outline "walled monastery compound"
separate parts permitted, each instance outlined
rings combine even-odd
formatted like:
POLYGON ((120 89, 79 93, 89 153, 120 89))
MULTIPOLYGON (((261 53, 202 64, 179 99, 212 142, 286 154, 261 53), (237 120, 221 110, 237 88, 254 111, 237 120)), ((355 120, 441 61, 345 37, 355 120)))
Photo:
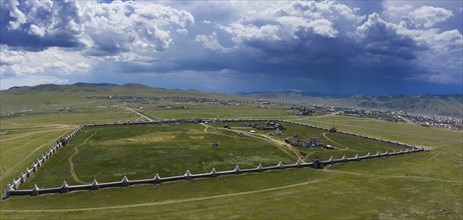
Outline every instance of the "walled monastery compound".
MULTIPOLYGON (((129 180, 125 175, 122 180, 117 182, 99 183, 95 178, 91 184, 81 185, 68 185, 65 180, 60 187, 50 188, 40 188, 36 185, 31 189, 27 190, 17 189, 30 177, 47 161, 60 149, 68 145, 71 139, 75 135, 86 126, 111 126, 124 125, 147 124, 180 123, 214 122, 217 120, 209 119, 193 119, 191 120, 165 120, 145 122, 116 123, 92 124, 82 125, 69 133, 58 139, 57 143, 53 146, 45 153, 40 156, 36 161, 16 178, 9 183, 4 190, 2 199, 6 199, 12 196, 25 195, 36 196, 41 194, 60 193, 83 190, 95 190, 113 187, 125 187, 130 185, 143 184, 158 184, 164 182, 187 180, 199 178, 209 178, 226 175, 233 175, 245 173, 251 173, 262 172, 270 170, 277 170, 306 167, 317 168, 321 168, 325 165, 339 163, 343 163, 363 160, 384 157, 396 156, 405 154, 429 151, 427 148, 409 145, 403 143, 366 136, 343 131, 336 131, 336 132, 378 141, 395 144, 406 149, 404 150, 389 152, 377 152, 374 155, 369 152, 365 155, 359 155, 357 154, 353 157, 349 157, 333 158, 332 155, 329 159, 323 160, 314 159, 312 162, 302 162, 298 160, 293 164, 284 164, 280 161, 277 165, 265 167, 260 164, 255 168, 247 169, 240 169, 239 164, 232 170, 222 171, 218 171, 213 168, 210 173, 192 174, 188 169, 183 175, 167 177, 160 177, 157 173, 152 179, 129 180)), ((265 119, 225 119, 220 122, 236 122, 265 121, 265 119)), ((282 122, 330 131, 329 129, 311 125, 284 120, 279 120, 282 122)))

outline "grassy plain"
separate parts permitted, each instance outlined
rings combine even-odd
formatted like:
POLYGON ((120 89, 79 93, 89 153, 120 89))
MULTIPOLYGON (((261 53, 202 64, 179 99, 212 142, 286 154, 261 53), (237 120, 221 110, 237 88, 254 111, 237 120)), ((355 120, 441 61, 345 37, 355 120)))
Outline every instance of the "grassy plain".
MULTIPOLYGON (((299 169, 177 182, 155 185, 148 185, 124 188, 53 195, 14 197, 0 202, 1 212, 0 219, 20 219, 39 218, 43 219, 72 218, 100 219, 105 218, 148 219, 157 218, 180 219, 206 219, 210 218, 249 219, 305 219, 309 218, 332 219, 372 218, 377 219, 461 219, 463 202, 463 188, 462 133, 436 128, 426 128, 413 125, 392 123, 376 120, 334 116, 315 118, 302 118, 296 121, 321 125, 327 127, 335 126, 343 130, 400 141, 405 143, 428 146, 435 150, 428 152, 335 165, 322 170, 306 169, 299 169)), ((72 126, 79 121, 79 116, 63 119, 59 113, 51 115, 23 116, 34 118, 30 123, 20 118, 1 119, 1 130, 12 129, 1 137, 2 143, 2 158, 12 156, 3 152, 14 152, 18 144, 3 144, 6 138, 15 138, 20 139, 26 126, 53 124, 72 126), (12 130, 17 124, 16 119, 23 123, 16 132, 12 130)), ((45 137, 37 138, 34 146, 39 146, 52 141, 45 137)), ((139 116, 133 115, 123 119, 116 113, 113 120, 129 120, 139 116)), ((26 155, 32 153, 35 147, 19 150, 26 155)), ((27 161, 22 167, 14 170, 20 171, 33 161, 27 161)), ((97 115, 87 119, 98 121, 97 115)), ((13 164, 19 157, 7 163, 13 164)), ((276 118, 280 116, 272 113, 276 118)))
MULTIPOLYGON (((287 129, 282 131, 284 135, 278 136, 269 136, 269 134, 274 132, 271 130, 259 130, 248 127, 242 122, 234 122, 228 123, 233 130, 245 132, 252 130, 254 130, 259 137, 266 136, 284 142, 285 137, 293 137, 296 133, 300 141, 303 141, 309 138, 314 137, 321 139, 325 145, 327 144, 331 145, 335 148, 334 150, 324 149, 321 147, 299 147, 293 148, 298 152, 304 152, 306 155, 301 158, 308 163, 317 157, 325 160, 332 156, 335 158, 341 158, 344 154, 348 157, 352 157, 358 154, 361 156, 369 153, 374 154, 378 151, 382 152, 389 151, 399 151, 401 148, 396 145, 367 139, 338 133, 331 133, 324 130, 286 123, 280 123, 287 129)), ((212 125, 213 126, 219 127, 223 125, 221 124, 212 125)), ((264 123, 264 121, 258 121, 252 123, 264 123)))
POLYGON ((153 178, 155 173, 159 173, 162 177, 181 175, 188 169, 193 173, 201 173, 210 172, 213 167, 219 170, 232 170, 237 163, 242 168, 254 168, 260 163, 266 166, 275 165, 281 160, 285 163, 294 163, 296 160, 294 155, 287 154, 271 143, 265 142, 248 137, 238 137, 235 132, 220 130, 208 131, 202 124, 193 124, 171 125, 166 124, 162 125, 136 125, 96 127, 86 127, 72 140, 71 144, 61 150, 59 154, 51 158, 23 188, 30 188, 35 184, 44 187, 52 187, 59 186, 64 178, 69 184, 90 183, 95 176, 99 182, 120 181, 125 174, 130 179, 144 179, 153 178), (218 143, 220 147, 214 148, 210 147, 214 143, 218 143), (72 171, 69 170, 71 161, 73 165, 72 171), (73 177, 71 172, 75 172, 73 177))
MULTIPOLYGON (((276 105, 267 105, 264 107, 271 107, 267 109, 259 108, 260 105, 254 104, 227 105, 200 103, 194 103, 182 102, 175 105, 186 107, 186 109, 167 109, 156 104, 146 105, 142 105, 143 109, 143 113, 155 119, 167 119, 180 118, 184 119, 197 118, 283 118, 281 117, 290 118, 295 118, 294 110, 290 110, 288 106, 276 105)), ((131 105, 135 107, 140 105, 131 105)))
MULTIPOLYGON (((352 157, 356 154, 364 155, 368 152, 400 150, 396 145, 340 134, 325 132, 320 129, 309 128, 298 125, 282 124, 287 128, 286 133, 292 134, 297 133, 301 134, 301 139, 316 136, 333 145, 342 144, 342 146, 336 146, 336 150, 327 150, 320 147, 298 148, 275 144, 270 138, 274 138, 282 143, 285 136, 265 136, 266 131, 261 131, 257 134, 240 137, 233 130, 221 129, 222 123, 208 125, 204 124, 124 125, 96 127, 86 127, 73 139, 70 145, 62 150, 57 156, 51 158, 22 188, 31 188, 36 184, 41 187, 55 187, 60 185, 62 180, 66 179, 69 184, 90 183, 95 177, 100 182, 119 181, 125 174, 130 179, 146 179, 154 177, 154 173, 158 173, 162 176, 171 176, 182 175, 187 169, 194 173, 202 173, 209 172, 213 167, 219 170, 232 170, 237 163, 242 168, 254 168, 260 163, 265 166, 276 165, 280 160, 285 164, 293 163, 299 158, 309 162, 316 157, 327 159, 332 155, 337 159, 345 155, 352 157), (211 148, 212 143, 219 143, 219 148, 211 148), (301 151, 307 152, 305 156, 300 155, 301 151)), ((243 122, 229 124, 235 129, 246 130, 250 127, 234 127, 243 126, 243 122)))
POLYGON ((90 123, 97 122, 101 123, 108 122, 132 120, 138 119, 138 116, 119 108, 78 108, 70 112, 36 113, 16 116, 14 117, 2 117, 0 121, 0 152, 1 164, 0 183, 2 187, 9 182, 28 166, 50 147, 55 143, 56 139, 77 127, 80 123, 90 123))

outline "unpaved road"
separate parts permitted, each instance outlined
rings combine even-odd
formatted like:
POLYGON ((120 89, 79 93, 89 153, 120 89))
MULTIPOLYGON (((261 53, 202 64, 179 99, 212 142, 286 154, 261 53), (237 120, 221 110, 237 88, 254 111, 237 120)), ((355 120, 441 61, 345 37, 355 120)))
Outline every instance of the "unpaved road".
POLYGON ((125 107, 126 109, 136 114, 150 122, 154 122, 154 120, 147 116, 131 108, 127 107, 125 107))
POLYGON ((222 198, 252 194, 268 192, 286 189, 295 187, 304 186, 310 184, 318 183, 323 182, 320 180, 314 180, 310 181, 288 185, 278 187, 274 187, 265 189, 248 191, 235 193, 224 194, 211 196, 192 198, 185 199, 171 200, 156 202, 144 203, 125 205, 113 206, 97 207, 87 208, 65 209, 55 209, 33 210, 8 210, 2 209, 2 212, 65 212, 78 211, 76 212, 85 211, 90 211, 107 210, 114 209, 133 208, 150 206, 163 205, 173 204, 180 203, 201 201, 222 198))
POLYGON ((95 132, 87 138, 86 138, 82 144, 80 144, 74 148, 75 150, 75 151, 68 159, 68 161, 70 165, 70 171, 73 178, 76 182, 83 184, 89 184, 79 179, 76 174, 74 170, 74 164, 72 160, 74 156, 78 154, 79 152, 78 147, 87 143, 88 140, 94 136, 97 132, 95 132))
MULTIPOLYGON (((274 139, 263 134, 257 134, 239 130, 220 128, 215 128, 213 129, 218 129, 235 132, 237 133, 241 133, 247 136, 252 138, 261 140, 272 143, 285 153, 292 157, 296 159, 298 159, 302 162, 304 162, 303 158, 301 157, 297 151, 297 150, 293 149, 293 147, 281 141, 274 139), (287 152, 289 151, 293 153, 291 153, 287 152)), ((204 131, 209 133, 209 128, 214 128, 204 123, 200 123, 205 127, 204 131)))

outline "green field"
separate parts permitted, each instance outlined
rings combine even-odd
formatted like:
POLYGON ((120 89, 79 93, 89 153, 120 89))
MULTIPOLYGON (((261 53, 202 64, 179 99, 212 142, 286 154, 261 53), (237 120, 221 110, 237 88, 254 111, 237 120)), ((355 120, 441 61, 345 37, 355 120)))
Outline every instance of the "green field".
POLYGON ((28 166, 50 147, 55 143, 56 139, 77 127, 80 123, 90 123, 97 122, 101 123, 118 121, 135 120, 140 117, 132 113, 116 108, 80 108, 71 112, 53 113, 28 114, 23 116, 7 117, 1 118, 0 123, 0 151, 1 164, 0 183, 3 186, 10 182, 13 177, 17 177, 22 170, 28 166))
MULTIPOLYGON (((325 160, 332 156, 335 158, 340 158, 344 155, 351 158, 357 154, 361 155, 365 155, 369 152, 374 154, 378 151, 382 152, 389 151, 399 151, 401 148, 396 145, 353 136, 339 133, 331 133, 327 131, 315 128, 312 128, 300 125, 295 125, 282 122, 281 124, 286 128, 281 136, 270 136, 268 135, 274 131, 270 130, 259 130, 248 127, 242 122, 227 123, 235 130, 245 132, 252 130, 256 132, 257 136, 264 136, 278 140, 283 143, 286 137, 292 137, 296 133, 301 141, 311 137, 316 137, 322 140, 325 145, 327 144, 331 145, 336 149, 332 150, 324 149, 321 147, 301 147, 293 148, 298 152, 303 151, 306 155, 301 158, 308 163, 317 157, 325 160)), ((223 124, 212 125, 220 128, 223 124)), ((256 123, 264 123, 264 121, 257 121, 256 123)))
POLYGON ((153 178, 156 172, 162 177, 182 175, 187 169, 194 173, 201 173, 210 172, 213 167, 219 170, 232 170, 237 163, 243 168, 255 168, 260 163, 267 166, 277 164, 280 160, 286 163, 294 163, 297 158, 293 155, 288 154, 272 144, 249 137, 238 137, 235 132, 221 130, 207 131, 205 127, 199 124, 188 124, 174 125, 165 124, 161 125, 128 125, 96 127, 86 127, 72 140, 71 144, 64 148, 55 156, 51 158, 23 188, 30 188, 35 184, 44 187, 59 186, 64 178, 71 184, 90 183, 94 177, 100 182, 120 181, 125 174, 130 179, 146 179, 153 178), (74 178, 70 171, 71 161, 73 165, 74 178), (214 148, 210 147, 214 143, 218 143, 220 147, 214 148))
MULTIPOLYGON (((334 126, 342 130, 399 141, 409 144, 428 146, 433 151, 329 166, 322 170, 308 168, 184 181, 151 185, 143 185, 94 191, 83 191, 64 194, 43 195, 35 197, 25 196, 12 197, 0 202, 0 219, 72 219, 76 218, 95 219, 110 218, 141 219, 163 218, 174 219, 206 219, 210 218, 249 219, 305 219, 309 218, 326 219, 461 219, 463 202, 463 164, 462 157, 463 133, 437 128, 427 128, 410 124, 385 122, 380 120, 335 116, 299 118, 271 109, 254 109, 274 118, 291 118, 295 121, 314 124, 329 128, 334 126)), ((210 128, 205 143, 196 142, 197 147, 194 154, 168 153, 160 161, 153 158, 161 153, 157 150, 142 152, 148 160, 135 163, 122 155, 115 164, 127 164, 131 166, 115 166, 111 172, 118 176, 101 173, 93 169, 108 162, 103 149, 114 146, 123 154, 130 153, 136 158, 140 152, 129 151, 118 144, 106 139, 102 126, 87 129, 72 139, 72 144, 53 156, 28 184, 37 183, 56 187, 64 178, 70 183, 68 159, 75 151, 75 147, 95 132, 86 145, 78 146, 79 153, 74 156, 76 173, 84 182, 101 175, 102 180, 120 180, 123 175, 136 178, 152 177, 155 172, 178 175, 183 173, 185 169, 210 171, 210 166, 220 167, 224 157, 228 158, 230 152, 236 154, 230 161, 230 165, 242 161, 237 152, 251 155, 257 152, 263 152, 271 158, 269 162, 279 158, 294 161, 290 156, 268 142, 249 138, 237 139, 234 131, 223 131, 218 128, 210 128), (228 143, 257 143, 258 150, 248 151, 227 144, 228 143), (170 160, 176 160, 176 156, 188 158, 181 161, 182 166, 161 168, 157 164, 166 164, 170 160), (216 153, 212 158, 196 158, 205 151, 216 153), (219 151, 212 151, 210 143, 219 139, 219 151), (86 157, 101 158, 87 165, 86 157), (230 136, 225 143, 221 143, 224 134, 230 136), (137 169, 152 164, 151 169, 137 169), (198 163, 209 159, 210 163, 198 163)), ((121 108, 76 108, 73 112, 32 114, 18 117, 0 119, 2 169, 1 182, 3 186, 14 177, 50 146, 61 135, 82 123, 136 120, 140 117, 121 108)), ((366 152, 365 147, 372 146, 384 150, 392 146, 383 146, 377 143, 361 143, 365 140, 334 134, 326 134, 329 139, 350 147, 345 153, 349 155, 366 152)), ((193 110, 170 111, 159 118, 179 118, 206 115, 214 116, 224 114, 212 105, 211 112, 203 113, 193 110)), ((194 139, 188 140, 190 136, 205 136, 202 125, 193 125, 185 130, 184 142, 179 140, 178 147, 187 142, 195 143, 194 139)), ((280 140, 296 131, 302 137, 315 135, 325 139, 322 135, 298 126, 286 125, 288 129, 282 137, 274 137, 280 140)), ((140 141, 147 129, 130 129, 127 133, 122 125, 115 138, 126 141, 131 138, 123 135, 130 134, 140 141)), ((343 146, 332 144, 338 149, 331 151, 316 151, 312 149, 302 149, 310 155, 323 157, 342 152, 343 146)), ((175 137, 182 137, 182 131, 168 131, 179 127, 160 126, 152 129, 157 132, 172 132, 175 137)), ((244 158, 247 162, 250 167, 267 160, 244 158)), ((147 139, 145 144, 155 149, 157 141, 147 139)), ((233 129, 249 130, 239 125, 232 125, 233 129)), ((133 149, 143 145, 135 144, 127 147, 133 149)), ((244 107, 243 112, 252 111, 251 107, 244 107)), ((156 117, 155 106, 151 114, 156 117)))
MULTIPOLYGON (((283 117, 288 118, 294 118, 295 115, 294 110, 290 110, 288 106, 274 105, 268 105, 269 109, 265 109, 259 108, 259 105, 248 104, 234 105, 223 105, 199 103, 179 103, 178 105, 186 107, 188 109, 167 109, 162 107, 158 107, 158 105, 142 105, 144 108, 143 112, 151 117, 155 119, 173 119, 180 118, 184 119, 197 118, 279 118, 283 117)), ((139 106, 131 104, 133 106, 139 106)))
POLYGON ((266 166, 276 165, 280 160, 285 164, 292 164, 298 159, 309 162, 316 157, 327 159, 331 156, 339 159, 344 155, 352 158, 356 154, 365 155, 368 151, 372 153, 397 150, 401 149, 395 145, 337 133, 330 133, 317 129, 283 123, 286 128, 285 132, 291 134, 298 133, 301 137, 320 137, 326 144, 330 143, 336 146, 336 150, 327 150, 320 147, 297 148, 284 144, 282 136, 267 136, 264 131, 239 137, 238 133, 250 128, 244 126, 242 121, 238 123, 228 123, 234 128, 230 130, 221 128, 224 123, 209 124, 172 124, 150 125, 126 125, 91 127, 84 128, 77 136, 72 139, 70 144, 49 160, 22 188, 29 189, 36 184, 41 187, 54 187, 59 186, 64 178, 70 184, 90 184, 95 177, 100 182, 120 181, 125 174, 129 179, 148 179, 153 177, 156 172, 163 177, 181 175, 188 169, 193 173, 207 173, 213 168, 219 171, 231 170, 238 164, 242 168, 255 168, 259 164, 266 166), (212 143, 219 143, 219 148, 211 148, 212 143), (301 151, 306 152, 305 156, 300 155, 301 151))

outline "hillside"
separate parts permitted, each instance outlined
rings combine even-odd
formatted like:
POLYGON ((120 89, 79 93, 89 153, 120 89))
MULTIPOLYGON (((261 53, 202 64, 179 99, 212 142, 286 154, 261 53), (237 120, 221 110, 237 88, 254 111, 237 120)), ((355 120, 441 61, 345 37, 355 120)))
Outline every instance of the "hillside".
POLYGON ((210 98, 231 99, 242 98, 244 97, 215 93, 206 93, 194 90, 165 89, 159 88, 154 88, 140 84, 131 83, 120 85, 105 83, 75 83, 77 84, 64 85, 46 84, 34 86, 14 87, 7 90, 3 90, 0 95, 1 113, 16 112, 39 111, 59 108, 64 107, 68 104, 76 105, 89 106, 89 101, 88 96, 108 96, 112 95, 131 96, 165 97, 170 96, 203 97, 210 98))
POLYGON ((400 111, 419 112, 417 113, 444 115, 451 116, 462 117, 463 113, 463 94, 435 95, 422 95, 416 96, 397 94, 399 95, 375 96, 356 96, 338 95, 318 93, 312 93, 293 91, 283 91, 281 92, 266 92, 244 93, 240 95, 249 97, 270 99, 283 100, 294 100, 317 105, 327 105, 345 107, 354 107, 372 109, 378 109, 400 111))
POLYGON ((354 107, 359 108, 404 111, 462 117, 463 113, 463 95, 459 94, 445 95, 426 95, 414 96, 404 95, 372 96, 360 95, 356 96, 316 93, 297 91, 285 91, 263 92, 243 93, 234 95, 215 93, 207 93, 194 90, 186 90, 154 88, 140 84, 131 83, 120 85, 105 83, 75 83, 77 84, 65 85, 44 84, 35 86, 13 87, 7 90, 1 91, 0 100, 2 113, 9 112, 28 111, 31 109, 46 109, 50 106, 57 105, 65 105, 68 103, 87 103, 88 99, 85 97, 92 96, 126 95, 157 97, 175 96, 200 97, 224 99, 261 99, 281 101, 293 101, 313 105, 324 105, 344 107, 354 107))
POLYGON ((224 96, 221 94, 209 93, 205 93, 194 90, 185 90, 171 89, 153 88, 145 85, 133 83, 129 83, 122 85, 103 83, 74 83, 76 84, 63 85, 45 84, 34 86, 13 87, 7 90, 2 91, 2 94, 9 95, 35 95, 50 92, 63 95, 73 94, 77 93, 89 95, 129 95, 164 96, 188 96, 209 97, 224 96))

